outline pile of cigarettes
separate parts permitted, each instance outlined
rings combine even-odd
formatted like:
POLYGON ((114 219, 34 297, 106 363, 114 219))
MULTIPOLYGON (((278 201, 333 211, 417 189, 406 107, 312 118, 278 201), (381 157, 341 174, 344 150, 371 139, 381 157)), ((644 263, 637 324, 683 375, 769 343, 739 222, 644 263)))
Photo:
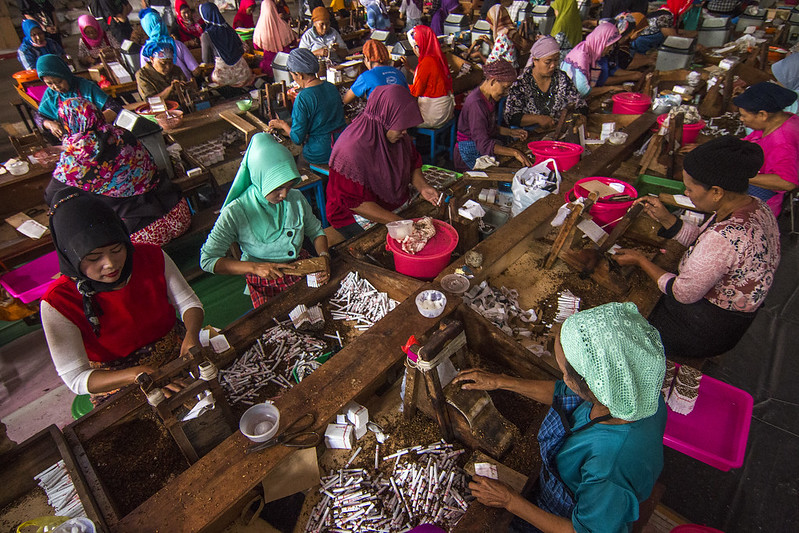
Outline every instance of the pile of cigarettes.
POLYGON ((352 271, 341 282, 340 287, 329 302, 331 306, 331 315, 334 320, 355 321, 354 329, 361 331, 369 329, 373 324, 381 319, 398 305, 398 302, 390 298, 387 293, 380 292, 367 280, 360 277, 357 271, 352 271))
POLYGON ((318 366, 316 359, 328 351, 327 344, 323 341, 296 331, 280 323, 265 331, 252 347, 227 368, 219 371, 219 380, 231 404, 240 403, 247 405, 254 405, 258 398, 259 391, 271 383, 286 389, 292 386, 290 379, 292 371, 296 366, 298 379, 306 376, 318 366))
POLYGON ((54 515, 59 516, 65 516, 70 518, 81 517, 86 517, 86 513, 67 470, 64 461, 62 460, 35 476, 33 477, 38 480, 38 484, 45 492, 48 499, 48 503, 55 511, 54 515))
POLYGON ((435 524, 447 529, 453 527, 465 513, 472 498, 467 489, 467 475, 457 464, 458 457, 466 450, 452 450, 453 446, 442 440, 427 446, 420 445, 403 449, 382 459, 386 461, 395 459, 392 473, 386 477, 381 474, 372 475, 365 469, 344 469, 333 471, 321 480, 322 500, 313 508, 305 533, 357 531, 383 532, 408 531, 420 523, 435 524))
POLYGON ((579 311, 581 299, 568 290, 565 290, 558 295, 558 307, 557 314, 554 320, 557 323, 562 323, 569 317, 579 311))
POLYGON ((533 309, 524 310, 518 304, 518 291, 504 287, 497 289, 490 286, 485 280, 482 283, 473 287, 463 295, 464 302, 477 312, 489 320, 510 336, 519 333, 518 328, 514 329, 510 324, 511 319, 518 317, 523 323, 531 323, 536 321, 538 317, 533 309))

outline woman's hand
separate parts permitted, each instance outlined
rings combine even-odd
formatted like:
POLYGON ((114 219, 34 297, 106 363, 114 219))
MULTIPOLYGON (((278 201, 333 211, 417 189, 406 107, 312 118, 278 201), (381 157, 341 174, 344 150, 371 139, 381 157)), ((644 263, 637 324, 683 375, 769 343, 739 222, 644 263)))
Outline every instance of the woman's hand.
POLYGON ((528 167, 534 166, 532 165, 534 164, 530 160, 524 153, 519 150, 515 150, 514 156, 516 160, 520 162, 523 166, 528 167))
POLYGON ((517 140, 526 140, 528 136, 528 132, 526 130, 522 129, 511 129, 510 132, 509 136, 517 140))
POLYGON ((322 255, 325 259, 325 270, 317 273, 317 282, 322 285, 326 284, 329 281, 331 273, 331 260, 329 255, 322 255))
POLYGON ((183 341, 181 345, 180 356, 183 357, 189 354, 190 349, 194 347, 199 347, 199 339, 195 336, 187 334, 183 341))
POLYGON ((506 484, 497 480, 475 475, 469 484, 469 488, 473 494, 480 503, 489 507, 500 508, 507 508, 510 504, 515 494, 506 484))
POLYGON ((425 184, 425 186, 422 186, 419 191, 422 197, 427 201, 433 205, 438 207, 438 201, 441 195, 437 190, 428 184, 425 184))
POLYGON ((272 119, 268 124, 270 128, 276 129, 280 131, 285 135, 290 135, 290 127, 286 121, 281 119, 272 119))
POLYGON ((44 120, 43 124, 54 136, 60 140, 64 135, 64 131, 61 124, 55 121, 51 120, 44 120))
POLYGON ((614 260, 619 264, 623 266, 631 265, 640 267, 642 262, 648 259, 639 251, 631 249, 618 249, 614 256, 614 260))
POLYGON ((554 128, 555 124, 555 120, 551 117, 546 115, 537 115, 535 122, 536 123, 543 128, 548 129, 554 128))
POLYGON ((666 228, 671 227, 676 221, 676 217, 670 213, 663 203, 658 198, 651 196, 645 196, 636 200, 635 203, 639 203, 643 205, 645 214, 646 214, 666 228))
POLYGON ((488 391, 502 388, 501 381, 504 375, 498 374, 493 374, 480 369, 468 369, 460 372, 453 380, 454 384, 461 384, 462 389, 467 390, 483 390, 488 391))
POLYGON ((251 273, 259 277, 269 280, 273 280, 281 278, 285 275, 284 274, 281 269, 290 267, 288 264, 280 263, 259 262, 255 263, 252 263, 251 273))

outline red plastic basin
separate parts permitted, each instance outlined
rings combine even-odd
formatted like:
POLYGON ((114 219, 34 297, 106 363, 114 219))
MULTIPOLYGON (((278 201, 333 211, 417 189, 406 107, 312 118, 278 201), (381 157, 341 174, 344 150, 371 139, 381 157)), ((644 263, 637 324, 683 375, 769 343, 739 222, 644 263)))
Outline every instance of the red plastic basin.
MULTIPOLYGON (((610 232, 633 204, 633 201, 615 202, 607 202, 600 198, 589 211, 592 216, 595 223, 602 227, 605 231, 610 232)), ((625 186, 622 194, 628 195, 634 199, 638 197, 638 192, 632 185, 617 179, 606 177, 588 177, 577 181, 574 188, 565 193, 565 199, 567 203, 577 198, 585 198, 589 196, 590 192, 581 187, 581 183, 597 180, 607 185, 615 183, 625 186)))
POLYGON ((649 108, 651 104, 651 98, 641 93, 626 92, 616 94, 612 96, 613 104, 612 113, 617 114, 640 114, 646 112, 649 108))
MULTIPOLYGON (((700 131, 705 127, 705 121, 700 119, 700 121, 694 124, 683 124, 683 144, 695 143, 700 131)), ((662 127, 663 123, 668 115, 669 114, 665 114, 658 116, 657 121, 658 125, 662 127)))
MULTIPOLYGON (((559 171, 563 172, 568 170, 579 162, 584 149, 578 144, 555 141, 535 141, 528 143, 528 147, 535 157, 536 161, 543 160, 551 158, 555 160, 559 171)), ((555 170, 551 162, 548 166, 551 170, 555 170)))
POLYGON ((387 247, 394 255, 395 270, 399 273, 412 277, 425 280, 432 280, 451 262, 451 255, 460 240, 457 231, 450 225, 442 221, 434 219, 433 222, 436 229, 436 234, 419 253, 412 255, 403 251, 400 243, 387 235, 387 247))

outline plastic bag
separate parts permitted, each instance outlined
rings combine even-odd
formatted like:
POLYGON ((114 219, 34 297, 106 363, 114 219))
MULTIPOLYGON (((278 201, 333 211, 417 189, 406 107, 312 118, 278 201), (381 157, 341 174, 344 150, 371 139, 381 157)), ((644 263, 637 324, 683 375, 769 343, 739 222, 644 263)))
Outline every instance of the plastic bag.
POLYGON ((513 196, 513 201, 510 214, 515 217, 535 202, 551 193, 558 193, 562 178, 554 159, 549 158, 533 166, 520 169, 514 176, 511 188, 513 196), (547 166, 551 162, 555 170, 552 170, 547 166))

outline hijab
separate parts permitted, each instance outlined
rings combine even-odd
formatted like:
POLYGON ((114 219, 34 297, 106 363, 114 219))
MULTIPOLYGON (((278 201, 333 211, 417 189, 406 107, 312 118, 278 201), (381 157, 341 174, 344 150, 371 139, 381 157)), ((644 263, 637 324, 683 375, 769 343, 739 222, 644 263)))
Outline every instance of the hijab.
POLYGON ((78 24, 83 42, 91 49, 101 46, 104 41, 108 45, 108 41, 104 31, 94 17, 87 14, 83 14, 78 19, 78 24), (97 38, 92 39, 87 36, 84 30, 88 27, 93 27, 97 33, 97 38))
POLYGON ((71 187, 75 187, 92 193, 115 198, 136 196, 148 192, 157 186, 155 163, 145 148, 122 129, 106 123, 99 109, 87 100, 80 98, 71 98, 64 101, 58 109, 58 116, 67 133, 62 142, 62 150, 59 161, 53 172, 54 179, 71 187))
POLYGON ((431 21, 430 26, 433 30, 435 35, 443 35, 443 26, 444 22, 451 12, 460 6, 459 0, 441 0, 439 1, 434 1, 432 10, 431 11, 431 21), (436 8, 436 4, 438 4, 438 8, 436 8))
POLYGON ((66 63, 60 56, 52 54, 46 54, 39 57, 36 63, 37 73, 40 79, 46 76, 50 76, 64 79, 68 81, 69 87, 67 91, 61 93, 49 88, 45 92, 39 105, 39 113, 50 119, 55 120, 59 113, 59 108, 62 102, 71 98, 85 98, 89 100, 100 109, 104 107, 109 97, 92 81, 75 76, 71 71, 66 63))
POLYGON ((369 39, 364 44, 362 50, 364 57, 367 61, 374 62, 384 65, 390 60, 390 55, 385 45, 381 42, 373 39, 369 39))
POLYGON ((289 45, 295 41, 297 37, 287 22, 282 19, 273 0, 263 0, 260 11, 259 18, 254 30, 253 39, 254 44, 262 50, 270 52, 278 52, 282 51, 289 45))
POLYGON ((595 68, 598 61, 601 57, 605 48, 609 45, 614 43, 620 39, 619 31, 615 24, 607 22, 602 22, 587 36, 585 40, 577 44, 567 55, 564 61, 572 64, 585 75, 586 79, 591 80, 591 69, 595 68))
MULTIPOLYGON (((175 15, 177 23, 177 28, 179 39, 183 42, 195 39, 199 39, 203 33, 203 29, 200 23, 193 20, 189 23, 185 22, 180 15, 180 10, 184 7, 190 7, 186 0, 175 0, 174 7, 175 15)), ((252 3, 252 0, 243 0, 242 4, 248 1, 252 3)))
MULTIPOLYGON (((255 6, 255 0, 241 0, 238 11, 234 17, 233 24, 233 28, 255 28, 255 23, 252 14, 246 12, 248 9, 255 6)), ((262 2, 261 13, 263 13, 263 4, 262 2)))
POLYGON ((34 44, 31 39, 31 33, 33 29, 38 28, 43 30, 40 24, 36 21, 28 19, 22 21, 21 25, 24 35, 23 42, 28 45, 37 48, 42 48, 46 46, 46 38, 45 40, 45 44, 39 45, 34 44))
POLYGON ((426 57, 430 57, 439 65, 439 73, 444 79, 445 86, 450 93, 452 90, 452 80, 447 62, 441 50, 437 37, 428 26, 418 25, 407 32, 409 40, 412 45, 418 46, 419 50, 419 63, 426 57))
POLYGON ((286 207, 284 203, 272 204, 264 197, 274 190, 289 183, 294 184, 301 179, 294 158, 288 150, 267 133, 257 133, 251 140, 229 192, 222 206, 222 211, 235 201, 243 208, 252 231, 266 242, 272 241, 282 234, 286 207))
POLYGON ((200 3, 199 10, 200 16, 206 24, 205 32, 209 35, 216 51, 225 63, 230 66, 234 65, 243 57, 243 45, 241 40, 236 33, 227 23, 222 16, 217 6, 213 2, 200 3))
POLYGON ((785 87, 794 91, 799 91, 799 53, 793 53, 785 58, 772 64, 771 69, 777 81, 785 87))
POLYGON ((417 126, 423 122, 416 100, 405 87, 398 85, 377 86, 370 95, 365 108, 342 133, 334 145, 330 159, 330 168, 356 183, 366 187, 382 200, 391 205, 398 205, 407 198, 407 190, 414 168, 416 152, 410 137, 406 135, 395 143, 391 143, 385 135, 388 130, 400 131, 417 126))
POLYGON ((83 299, 84 313, 96 336, 100 336, 100 325, 99 318, 104 313, 94 298, 95 293, 112 291, 128 281, 132 271, 134 249, 125 225, 116 213, 101 200, 88 193, 75 189, 66 188, 56 193, 50 213, 49 228, 58 257, 61 273, 74 280, 78 291, 83 299), (119 279, 113 283, 103 283, 91 279, 81 272, 80 263, 84 257, 97 248, 118 243, 124 244, 127 249, 127 257, 119 279))
POLYGON ((496 4, 490 8, 487 14, 486 19, 491 25, 493 39, 496 40, 500 34, 508 34, 515 26, 511 19, 507 10, 500 4, 496 4))
POLYGON ((142 28, 149 37, 142 50, 142 53, 145 58, 151 58, 157 51, 168 48, 174 53, 178 51, 174 40, 169 33, 169 31, 158 12, 153 10, 146 13, 141 20, 141 24, 142 28))

